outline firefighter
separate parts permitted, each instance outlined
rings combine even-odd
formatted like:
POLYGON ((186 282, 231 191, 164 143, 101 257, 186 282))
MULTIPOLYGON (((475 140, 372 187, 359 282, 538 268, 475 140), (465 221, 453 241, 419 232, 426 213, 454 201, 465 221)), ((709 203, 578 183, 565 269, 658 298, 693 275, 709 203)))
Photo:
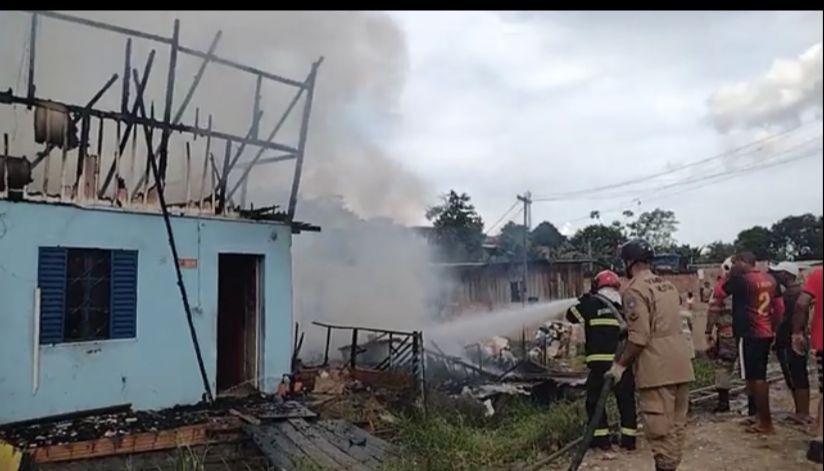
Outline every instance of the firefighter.
POLYGON ((628 339, 622 354, 612 365, 606 374, 615 381, 620 381, 629 365, 633 367, 639 399, 638 407, 644 422, 645 434, 653 455, 656 471, 669 471, 677 469, 681 461, 685 437, 689 399, 689 385, 694 379, 694 375, 689 346, 682 332, 682 324, 679 312, 680 297, 678 291, 672 283, 652 273, 651 262, 654 257, 654 251, 646 241, 635 239, 624 244, 621 249, 621 257, 630 281, 623 294, 623 302, 628 328, 628 339))
MULTIPOLYGON (((711 295, 709 302, 708 314, 705 332, 707 341, 707 354, 713 362, 715 367, 715 386, 718 393, 718 402, 714 413, 725 413, 730 411, 730 392, 732 377, 735 371, 738 357, 738 343, 733 334, 732 299, 723 295, 722 287, 729 275, 732 265, 732 257, 728 257, 721 265, 722 275, 711 295)), ((754 415, 754 402, 749 401, 751 415, 754 415)))
MULTIPOLYGON (((567 311, 566 317, 569 322, 583 324, 585 333, 585 343, 586 361, 589 371, 586 386, 586 407, 589 418, 593 416, 604 381, 604 376, 613 362, 624 322, 619 289, 621 285, 619 277, 613 271, 602 271, 593 278, 590 292, 580 297, 577 304, 567 311)), ((621 434, 620 447, 628 450, 635 450, 637 429, 634 375, 629 373, 617 383, 614 390, 620 415, 621 425, 621 434)), ((591 447, 606 450, 611 449, 607 417, 604 413, 594 433, 591 447)))

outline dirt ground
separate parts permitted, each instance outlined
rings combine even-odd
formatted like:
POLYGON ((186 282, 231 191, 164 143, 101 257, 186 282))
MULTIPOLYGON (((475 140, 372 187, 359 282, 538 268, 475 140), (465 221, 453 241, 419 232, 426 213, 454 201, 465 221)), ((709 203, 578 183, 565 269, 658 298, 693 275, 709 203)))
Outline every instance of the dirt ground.
MULTIPOLYGON (((798 426, 792 426, 784 420, 793 403, 783 383, 774 383, 771 388, 771 407, 777 431, 772 437, 765 438, 747 434, 739 423, 742 417, 735 414, 716 416, 705 414, 692 416, 688 427, 686 449, 679 471, 736 471, 755 470, 788 471, 792 470, 805 471, 821 470, 820 466, 806 460, 805 456, 810 436, 798 426)), ((654 470, 651 453, 645 441, 641 438, 638 450, 631 453, 621 452, 612 457, 602 453, 589 453, 580 469, 593 471, 654 470)), ((566 469, 563 465, 556 464, 552 469, 566 469)), ((816 396, 812 404, 818 404, 816 396)))

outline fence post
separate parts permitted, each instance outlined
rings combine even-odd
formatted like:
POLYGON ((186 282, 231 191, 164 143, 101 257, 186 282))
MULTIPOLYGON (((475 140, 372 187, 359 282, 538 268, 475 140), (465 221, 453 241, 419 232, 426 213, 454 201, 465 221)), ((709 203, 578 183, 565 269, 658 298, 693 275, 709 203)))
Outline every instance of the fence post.
POLYGON ((352 339, 350 353, 350 367, 353 371, 356 366, 357 347, 358 335, 358 329, 354 328, 352 331, 352 339))
POLYGON ((418 334, 420 339, 421 359, 421 368, 420 387, 420 391, 422 402, 424 414, 426 414, 427 407, 426 392, 426 364, 427 358, 425 346, 423 339, 423 333, 421 330, 418 334))
POLYGON ((390 371, 392 369, 394 365, 393 360, 393 351, 394 347, 393 340, 393 334, 389 332, 388 341, 388 345, 389 363, 389 367, 390 371))
POLYGON ((412 373, 416 383, 419 384, 419 377, 420 369, 419 371, 420 353, 419 334, 417 331, 413 331, 412 336, 412 373))
POLYGON ((327 326, 327 333, 326 338, 325 349, 323 365, 324 367, 328 366, 329 356, 329 352, 331 336, 331 328, 327 326))

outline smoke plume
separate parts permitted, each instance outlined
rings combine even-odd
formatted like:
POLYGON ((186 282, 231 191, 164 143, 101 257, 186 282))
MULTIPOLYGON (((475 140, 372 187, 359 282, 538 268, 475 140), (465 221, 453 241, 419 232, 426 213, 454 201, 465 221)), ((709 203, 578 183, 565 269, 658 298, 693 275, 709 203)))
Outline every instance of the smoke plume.
MULTIPOLYGON (((312 62, 323 55, 314 97, 301 190, 303 197, 341 195, 352 209, 367 217, 382 216, 405 222, 417 220, 424 209, 426 189, 421 180, 383 153, 383 142, 390 138, 397 120, 399 98, 409 64, 404 37, 397 25, 386 14, 363 12, 84 12, 82 16, 169 37, 175 17, 181 20, 180 40, 182 45, 206 51, 218 29, 223 33, 216 50, 217 55, 300 81, 306 78, 312 62)), ((38 95, 75 103, 86 103, 114 72, 122 75, 125 40, 124 36, 41 17, 38 26, 36 81, 38 95)), ((251 124, 255 77, 217 64, 209 65, 183 120, 193 124, 196 107, 200 108, 200 125, 204 127, 210 113, 217 129, 245 135, 251 124)), ((11 65, 0 70, 0 87, 25 95, 29 14, 4 11, 0 17, 0 60, 11 65)), ((148 103, 155 102, 158 117, 162 116, 169 46, 144 40, 134 40, 132 66, 141 71, 151 48, 158 50, 146 94, 148 103)), ((289 187, 294 163, 287 162, 256 167, 249 182, 249 200, 262 205, 272 192, 289 187)), ((260 135, 267 136, 297 89, 265 81, 261 90, 263 115, 260 135)), ((18 108, 12 117, 7 110, 0 110, 0 124, 12 137, 15 153, 31 155, 36 151, 31 138, 31 114, 18 108)), ((177 63, 174 110, 178 107, 202 59, 181 54, 177 63)), ((300 101, 275 140, 295 146, 302 105, 300 101)), ((119 82, 98 102, 99 109, 119 109, 120 89, 119 82)), ((171 160, 169 171, 170 192, 174 193, 173 182, 182 180, 183 159, 171 160)), ((191 143, 195 169, 203 159, 205 139, 191 143)), ((188 136, 173 136, 169 152, 181 155, 188 136)), ((106 139, 108 152, 103 161, 113 155, 114 132, 109 128, 106 139)), ((210 151, 222 162, 223 148, 221 144, 210 151)), ((250 161, 253 150, 247 149, 239 162, 250 161)))
MULTIPOLYGON (((342 206, 342 200, 335 198, 320 198, 303 202, 304 212, 309 219, 324 221, 323 232, 319 234, 307 233, 296 237, 293 253, 295 262, 293 268, 296 316, 307 336, 306 348, 310 351, 322 345, 324 330, 308 325, 313 320, 366 327, 405 330, 419 330, 430 323, 436 310, 434 306, 438 280, 433 275, 429 248, 425 240, 416 233, 383 218, 366 220, 342 206)), ((342 337, 333 338, 333 345, 349 341, 348 332, 342 337)))
POLYGON ((785 129, 801 123, 809 114, 820 119, 822 107, 822 43, 817 43, 795 58, 776 60, 764 76, 751 80, 726 85, 720 88, 709 97, 708 104, 711 117, 718 131, 724 134, 733 133, 737 131, 759 129, 763 132, 773 129, 785 129))
MULTIPOLYGON (((324 232, 295 236, 293 262, 296 317, 306 331, 311 320, 405 328, 421 327, 428 313, 429 251, 425 243, 410 231, 391 222, 408 223, 418 220, 425 210, 427 189, 421 180, 384 152, 384 144, 396 130, 398 101, 409 62, 402 32, 386 14, 363 12, 85 12, 85 17, 170 37, 174 18, 181 19, 181 45, 206 51, 217 29, 223 32, 216 55, 301 81, 307 77, 312 62, 322 56, 312 110, 297 218, 322 226, 324 232)), ((125 37, 41 17, 38 29, 36 82, 38 96, 74 103, 86 103, 113 73, 122 74, 125 37)), ((213 115, 215 129, 245 135, 251 123, 255 78, 217 64, 210 64, 182 121, 194 123, 195 106, 199 108, 200 126, 205 127, 207 115, 213 115)), ((25 96, 29 14, 3 11, 0 15, 0 61, 11 66, 0 69, 0 87, 25 96)), ((260 207, 288 194, 294 163, 283 162, 254 168, 247 200, 260 207)), ((154 102, 158 118, 162 116, 169 47, 137 39, 133 45, 132 66, 142 72, 150 48, 158 51, 146 94, 148 102, 154 102)), ((0 127, 11 134, 13 154, 31 156, 43 147, 33 145, 31 112, 21 107, 1 107, 0 127)), ((261 92, 263 116, 260 135, 266 137, 295 93, 294 88, 264 81, 261 92)), ((182 157, 187 136, 172 134, 167 191, 179 200, 185 167, 182 157)), ((177 109, 202 59, 181 54, 178 64, 173 111, 177 109)), ((284 144, 296 145, 302 100, 275 140, 284 144)), ((120 107, 120 82, 99 101, 98 108, 116 110, 120 107)), ((194 170, 198 176, 205 154, 205 138, 190 143, 194 170)), ((104 146, 103 167, 113 159, 114 132, 109 128, 104 146)), ((145 168, 143 137, 138 143, 136 168, 145 168)), ((223 161, 223 142, 212 145, 211 152, 223 161)), ((239 162, 251 160, 252 150, 246 150, 239 162)), ((127 184, 134 185, 137 176, 126 175, 127 184)), ((201 189, 196 181, 194 195, 201 189)))

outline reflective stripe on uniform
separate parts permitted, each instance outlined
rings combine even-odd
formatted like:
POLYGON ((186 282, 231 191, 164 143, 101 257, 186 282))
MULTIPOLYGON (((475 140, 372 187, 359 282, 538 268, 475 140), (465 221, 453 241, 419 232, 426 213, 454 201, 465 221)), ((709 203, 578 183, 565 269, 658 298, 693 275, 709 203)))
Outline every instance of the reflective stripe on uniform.
POLYGON ((620 325, 617 319, 613 318, 597 318, 595 319, 590 319, 589 324, 592 326, 612 326, 619 327, 620 325))
POLYGON ((614 354, 592 354, 586 356, 586 362, 599 361, 607 361, 611 362, 614 358, 614 354))
POLYGON ((580 322, 584 322, 584 318, 575 306, 572 306, 570 310, 580 322))
POLYGON ((637 429, 625 428, 621 427, 621 434, 627 436, 636 436, 637 434, 637 429))
POLYGON ((596 437, 601 437, 609 435, 609 429, 596 429, 594 432, 593 436, 596 437))
POLYGON ((605 315, 612 314, 612 309, 608 308, 600 308, 602 309, 598 309, 597 314, 600 315, 605 315))

